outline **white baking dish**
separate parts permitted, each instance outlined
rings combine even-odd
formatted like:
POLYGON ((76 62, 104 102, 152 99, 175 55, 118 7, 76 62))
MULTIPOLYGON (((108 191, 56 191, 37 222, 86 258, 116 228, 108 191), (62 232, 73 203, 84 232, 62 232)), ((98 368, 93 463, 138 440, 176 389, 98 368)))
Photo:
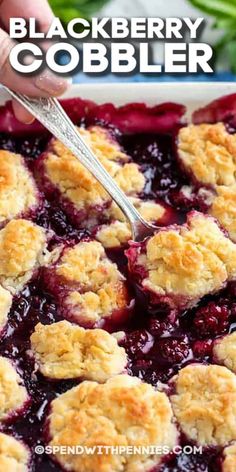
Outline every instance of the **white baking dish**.
MULTIPOLYGON (((79 97, 94 101, 99 104, 110 102, 116 105, 123 105, 130 102, 144 102, 149 105, 154 105, 165 102, 177 102, 186 105, 188 110, 188 115, 195 109, 204 105, 215 99, 227 94, 236 93, 236 82, 228 83, 224 82, 218 83, 212 83, 208 82, 202 83, 135 83, 89 84, 77 84, 71 85, 68 91, 65 95, 65 98, 79 97)), ((0 104, 4 103, 8 97, 5 91, 0 90, 0 104)))
POLYGON ((212 83, 208 82, 202 83, 160 83, 129 83, 87 84, 75 84, 71 86, 65 97, 74 97, 78 96, 82 98, 92 100, 99 104, 110 102, 116 105, 123 105, 132 102, 144 102, 148 105, 152 106, 164 102, 177 102, 187 107, 188 115, 194 110, 205 105, 213 100, 228 94, 236 93, 236 82, 226 83, 212 83))

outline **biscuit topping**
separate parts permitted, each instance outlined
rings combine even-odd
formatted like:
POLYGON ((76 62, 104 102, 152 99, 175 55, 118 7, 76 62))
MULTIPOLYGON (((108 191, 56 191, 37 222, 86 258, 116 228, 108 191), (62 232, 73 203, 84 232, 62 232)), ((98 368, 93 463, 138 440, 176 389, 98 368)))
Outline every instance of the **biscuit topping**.
POLYGON ((0 470, 4 471, 15 472, 28 472, 28 468, 30 457, 29 451, 24 444, 20 441, 9 435, 0 432, 0 470))
POLYGON ((86 142, 90 145, 93 151, 100 160, 106 155, 106 159, 113 161, 119 161, 126 162, 129 160, 129 156, 122 151, 119 144, 107 129, 103 128, 100 126, 92 126, 87 129, 80 128, 80 132, 84 138, 86 142))
POLYGON ((233 444, 224 449, 224 460, 222 466, 222 472, 235 472, 236 468, 236 443, 233 443, 233 444))
POLYGON ((35 356, 36 361, 42 374, 50 378, 59 379, 81 378, 103 382, 109 378, 124 371, 127 363, 127 359, 124 348, 118 346, 116 339, 105 331, 100 329, 91 329, 86 330, 67 321, 63 321, 50 325, 42 325, 40 322, 35 328, 35 330, 31 337, 31 347, 35 356))
POLYGON ((190 439, 204 446, 223 446, 236 439, 236 376, 229 370, 225 367, 214 365, 192 364, 182 369, 175 379, 176 393, 170 397, 174 413, 185 435, 190 439))
MULTIPOLYGON (((96 238, 100 241, 105 248, 109 248, 118 247, 122 245, 127 243, 132 237, 131 230, 122 211, 118 208, 116 204, 112 204, 108 212, 110 217, 116 219, 109 224, 105 224, 101 226, 96 234, 96 238)), ((157 222, 164 215, 165 211, 164 207, 157 203, 153 201, 143 201, 137 198, 129 198, 138 210, 142 217, 149 222, 157 222)))
MULTIPOLYGON (((84 167, 64 145, 57 140, 53 139, 49 147, 49 150, 44 159, 44 163, 47 175, 52 183, 58 187, 64 197, 65 197, 74 204, 77 210, 84 210, 88 211, 90 207, 99 206, 105 207, 111 203, 110 197, 89 171, 87 171, 84 167)), ((106 169, 116 181, 119 186, 129 195, 135 195, 143 190, 145 183, 145 178, 139 169, 138 165, 134 163, 129 163, 129 157, 121 151, 119 144, 111 137, 108 131, 98 127, 94 127, 88 130, 79 129, 86 141, 92 146, 93 151, 106 169)))
POLYGON ((220 339, 217 339, 214 346, 213 351, 215 358, 222 364, 223 364, 231 370, 235 372, 236 374, 236 332, 232 332, 234 333, 227 335, 220 339))
MULTIPOLYGON (((100 385, 95 382, 85 382, 61 395, 56 399, 52 401, 49 422, 50 446, 57 446, 68 444, 79 444, 85 446, 148 446, 155 445, 172 449, 176 443, 178 434, 173 421, 173 416, 169 400, 165 393, 158 392, 150 385, 143 383, 137 378, 124 375, 115 377, 100 385)), ((96 472, 100 470, 116 472, 138 472, 149 471, 162 460, 162 455, 148 455, 106 454, 100 455, 96 453, 92 455, 64 455, 56 454, 56 458, 63 468, 77 472, 96 472)))
MULTIPOLYGON (((131 273, 137 267, 143 267, 144 278, 141 282, 144 289, 149 290, 157 294, 171 298, 173 304, 179 307, 184 307, 193 305, 206 294, 214 292, 223 287, 228 280, 236 279, 236 246, 221 230, 214 219, 197 212, 191 212, 188 217, 186 225, 162 229, 147 241, 145 252, 138 253, 137 258, 134 263, 130 261, 130 267, 131 273)), ((132 247, 127 253, 131 261, 132 247)))
POLYGON ((11 293, 7 290, 0 286, 0 331, 2 327, 3 328, 6 323, 8 314, 10 310, 12 303, 12 297, 11 293))
POLYGON ((12 364, 8 359, 4 357, 0 357, 0 420, 4 419, 16 411, 22 408, 28 399, 28 395, 26 390, 22 383, 21 379, 12 364))
POLYGON ((9 222, 0 232, 0 283, 6 288, 14 292, 20 290, 27 281, 29 281, 33 274, 33 271, 46 262, 48 254, 46 248, 47 239, 45 230, 30 221, 22 219, 17 219, 9 222))
POLYGON ((178 148, 179 158, 187 170, 192 173, 197 180, 205 184, 216 185, 231 185, 235 183, 236 167, 236 134, 229 134, 226 130, 224 123, 218 123, 216 124, 210 124, 190 125, 180 129, 178 139, 178 148))
POLYGON ((83 241, 70 248, 66 248, 62 256, 52 271, 50 269, 49 278, 52 280, 53 290, 57 296, 59 292, 60 302, 64 308, 66 317, 72 318, 76 321, 86 325, 87 327, 101 320, 102 318, 111 316, 115 312, 125 309, 129 305, 130 301, 126 284, 125 278, 119 271, 116 264, 111 261, 106 255, 103 246, 97 241, 92 240, 90 241, 83 241))
POLYGON ((36 186, 30 173, 26 167, 23 158, 19 155, 6 151, 0 149, 0 223, 2 223, 26 212, 37 204, 38 199, 36 186))
POLYGON ((228 232, 232 240, 236 241, 236 184, 230 186, 217 186, 216 196, 213 200, 213 202, 210 210, 210 214, 215 217, 228 232))

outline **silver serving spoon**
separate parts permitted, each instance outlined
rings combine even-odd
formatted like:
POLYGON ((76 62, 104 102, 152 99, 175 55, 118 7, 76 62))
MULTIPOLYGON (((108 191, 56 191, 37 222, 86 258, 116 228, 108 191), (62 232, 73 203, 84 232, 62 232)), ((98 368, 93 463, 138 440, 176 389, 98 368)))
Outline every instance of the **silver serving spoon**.
POLYGON ((119 187, 94 154, 84 140, 77 129, 63 109, 57 99, 53 98, 31 98, 22 94, 17 93, 4 86, 4 89, 15 99, 20 103, 55 136, 63 143, 98 181, 105 189, 126 216, 131 226, 132 236, 133 240, 137 241, 141 241, 147 237, 152 235, 159 228, 150 224, 144 220, 125 194, 119 187))

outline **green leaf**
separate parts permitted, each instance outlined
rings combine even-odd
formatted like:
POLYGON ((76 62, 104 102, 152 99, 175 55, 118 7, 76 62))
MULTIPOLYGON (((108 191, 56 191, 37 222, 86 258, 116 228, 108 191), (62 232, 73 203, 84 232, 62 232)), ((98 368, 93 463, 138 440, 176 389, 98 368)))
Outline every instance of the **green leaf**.
POLYGON ((216 20, 213 26, 214 29, 219 29, 231 32, 232 33, 236 34, 236 19, 232 18, 223 18, 221 19, 216 19, 216 20))
POLYGON ((217 61, 225 50, 227 46, 231 41, 235 39, 235 33, 233 34, 229 32, 227 32, 214 46, 214 55, 216 63, 217 61))
POLYGON ((189 0, 192 5, 206 13, 213 16, 217 18, 223 18, 227 17, 236 19, 236 4, 235 0, 189 0))
POLYGON ((236 74, 236 0, 188 0, 193 6, 214 17, 215 21, 214 22, 213 28, 223 30, 225 33, 220 39, 214 46, 214 55, 216 63, 223 54, 228 56, 230 62, 231 70, 236 74))
POLYGON ((54 8, 54 12, 56 17, 60 18, 63 22, 63 23, 67 24, 68 22, 74 18, 79 17, 87 17, 87 15, 86 15, 79 10, 71 8, 63 8, 57 7, 59 8, 54 8))
POLYGON ((229 60, 231 65, 231 69, 233 73, 236 73, 236 38, 235 40, 228 43, 227 47, 227 51, 229 56, 229 60))
POLYGON ((68 1, 62 0, 48 0, 56 16, 60 17, 62 21, 66 23, 72 19, 77 17, 81 17, 90 18, 93 14, 98 12, 109 0, 66 0, 68 1))

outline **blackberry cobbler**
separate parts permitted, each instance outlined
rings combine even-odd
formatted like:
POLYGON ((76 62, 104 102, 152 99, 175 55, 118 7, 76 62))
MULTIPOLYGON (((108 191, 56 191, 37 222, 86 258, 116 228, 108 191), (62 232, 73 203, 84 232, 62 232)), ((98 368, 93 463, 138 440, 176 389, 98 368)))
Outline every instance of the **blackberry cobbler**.
POLYGON ((146 220, 160 226, 155 234, 140 243, 131 240, 131 229, 124 215, 94 178, 64 146, 37 123, 25 126, 15 120, 9 103, 0 109, 0 430, 0 471, 27 472, 236 472, 236 95, 221 98, 193 114, 192 123, 185 122, 185 107, 170 102, 150 108, 143 104, 132 104, 118 108, 110 104, 98 106, 92 102, 76 99, 65 101, 63 105, 100 161, 146 220), (124 446, 117 455, 111 449, 101 455, 95 450, 94 454, 72 454, 64 449, 69 446, 124 446), (141 454, 128 454, 125 447, 145 447, 141 454), (35 446, 50 446, 49 453, 36 454, 35 446))

